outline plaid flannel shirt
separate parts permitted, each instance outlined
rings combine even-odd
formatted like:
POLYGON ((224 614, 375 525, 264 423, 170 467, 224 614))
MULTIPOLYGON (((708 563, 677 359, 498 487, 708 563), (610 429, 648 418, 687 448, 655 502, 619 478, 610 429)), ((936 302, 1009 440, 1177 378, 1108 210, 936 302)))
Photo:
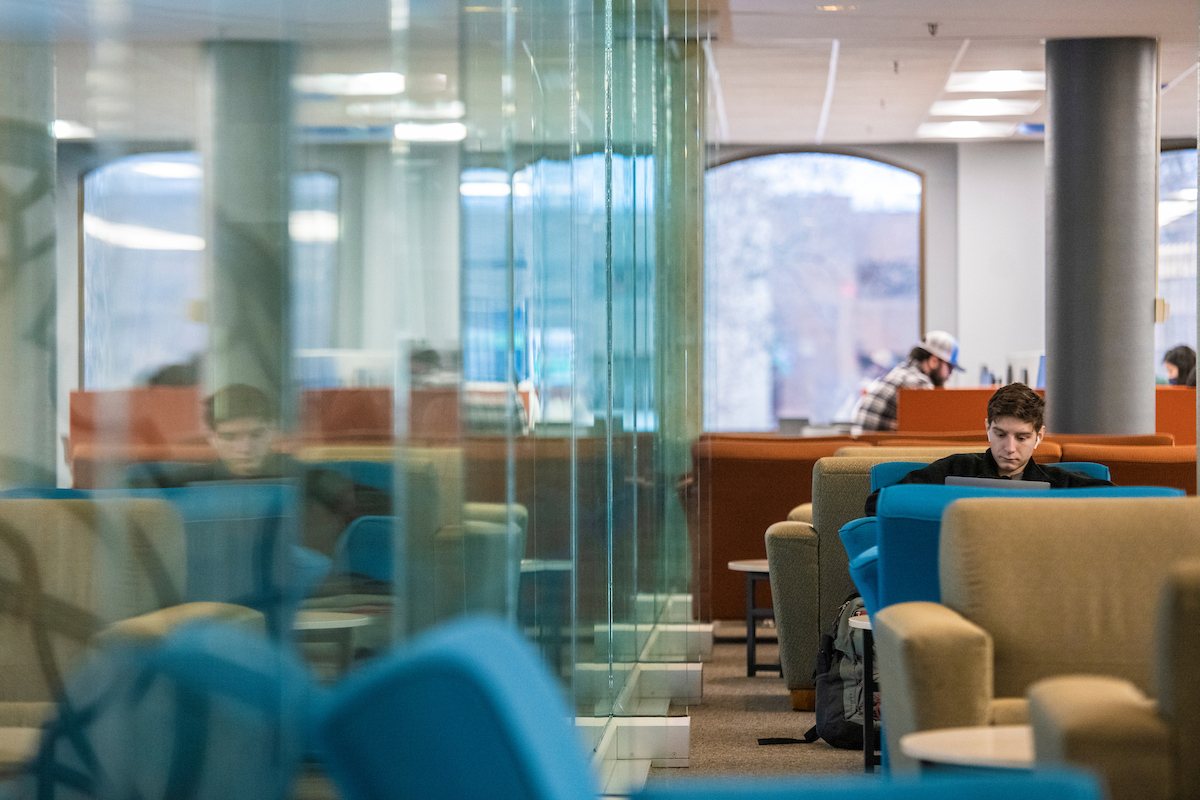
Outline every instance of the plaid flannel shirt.
POLYGON ((872 382, 864 391, 855 408, 853 415, 853 423, 865 430, 887 431, 897 429, 897 397, 899 388, 933 388, 933 384, 929 377, 921 372, 915 361, 910 360, 895 367, 882 377, 872 382))

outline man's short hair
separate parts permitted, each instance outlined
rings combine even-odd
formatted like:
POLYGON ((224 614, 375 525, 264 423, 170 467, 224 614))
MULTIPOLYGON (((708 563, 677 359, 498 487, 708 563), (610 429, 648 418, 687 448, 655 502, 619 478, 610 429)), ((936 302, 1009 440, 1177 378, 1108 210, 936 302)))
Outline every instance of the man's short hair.
POLYGON ((1044 424, 1045 403, 1042 397, 1023 383, 1014 382, 996 390, 989 400, 987 408, 987 421, 989 425, 1000 417, 1010 417, 1032 424, 1035 431, 1040 431, 1044 424))
POLYGON ((908 360, 918 362, 922 362, 930 358, 933 354, 927 350, 920 346, 915 346, 909 351, 908 360))
POLYGON ((234 419, 255 418, 273 422, 276 417, 271 401, 265 392, 251 385, 238 383, 228 385, 217 390, 204 401, 204 420, 209 429, 215 431, 217 425, 234 419))

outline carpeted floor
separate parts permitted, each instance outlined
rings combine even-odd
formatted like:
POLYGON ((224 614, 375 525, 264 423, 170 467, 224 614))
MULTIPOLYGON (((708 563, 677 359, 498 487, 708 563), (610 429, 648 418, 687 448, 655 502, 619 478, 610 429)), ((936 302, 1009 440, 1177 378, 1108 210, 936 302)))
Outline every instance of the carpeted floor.
MULTIPOLYGON (((691 715, 689 768, 651 768, 646 785, 718 776, 732 777, 834 773, 857 774, 863 770, 862 751, 838 750, 819 740, 811 744, 758 745, 758 739, 769 737, 800 738, 815 720, 811 712, 792 712, 786 689, 778 673, 761 673, 752 678, 745 675, 745 646, 740 625, 720 623, 712 659, 704 665, 704 700, 700 704, 672 711, 691 715)), ((337 793, 321 773, 309 770, 302 777, 293 796, 297 800, 337 800, 337 793)), ((759 662, 777 662, 777 646, 759 641, 759 662)))
MULTIPOLYGON (((819 740, 811 744, 759 745, 757 739, 768 737, 800 738, 813 724, 814 714, 791 711, 789 696, 778 673, 759 673, 754 678, 745 675, 745 650, 741 626, 728 626, 721 622, 718 626, 713 658, 704 665, 704 699, 702 703, 679 711, 690 715, 690 766, 686 768, 651 768, 647 785, 696 777, 839 773, 861 773, 863 769, 862 751, 838 750, 819 740)), ((758 660, 763 663, 777 661, 777 648, 773 643, 764 645, 760 639, 758 660)))

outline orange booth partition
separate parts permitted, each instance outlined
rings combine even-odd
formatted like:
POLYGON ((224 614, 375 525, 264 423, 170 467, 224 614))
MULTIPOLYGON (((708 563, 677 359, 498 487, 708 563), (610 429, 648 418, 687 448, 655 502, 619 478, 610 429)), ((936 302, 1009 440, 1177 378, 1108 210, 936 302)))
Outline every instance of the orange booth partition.
MULTIPOLYGON (((997 387, 977 387, 979 388, 900 389, 898 397, 898 432, 921 432, 984 429, 987 402, 997 387)), ((1156 431, 1161 434, 1171 434, 1175 445, 1194 445, 1196 441, 1196 391, 1194 387, 1156 386, 1156 431)), ((1087 434, 1088 438, 1104 440, 1104 436, 1087 434)), ((1053 431, 1053 420, 1048 427, 1053 431)))

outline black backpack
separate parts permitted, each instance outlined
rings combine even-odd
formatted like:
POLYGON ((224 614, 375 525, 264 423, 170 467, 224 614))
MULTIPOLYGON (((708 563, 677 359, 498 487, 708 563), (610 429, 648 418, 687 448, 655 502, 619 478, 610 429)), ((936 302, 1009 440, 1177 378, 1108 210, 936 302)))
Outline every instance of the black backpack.
MULTIPOLYGON (((816 702, 815 709, 816 725, 804 734, 804 742, 813 742, 819 737, 834 747, 861 750, 863 746, 864 702, 863 663, 863 631, 849 627, 849 618, 859 613, 865 613, 863 601, 858 594, 853 594, 843 603, 829 632, 822 635, 814 671, 816 702)), ((871 698, 872 718, 875 718, 875 699, 871 698)))

